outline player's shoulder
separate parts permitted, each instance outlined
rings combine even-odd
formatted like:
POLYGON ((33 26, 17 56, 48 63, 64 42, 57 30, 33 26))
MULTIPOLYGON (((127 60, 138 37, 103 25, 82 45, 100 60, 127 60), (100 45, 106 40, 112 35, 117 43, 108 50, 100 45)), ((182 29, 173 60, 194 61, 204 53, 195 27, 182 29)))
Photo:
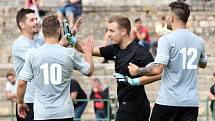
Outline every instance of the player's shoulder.
POLYGON ((34 41, 40 44, 40 45, 44 44, 44 36, 40 35, 38 35, 34 37, 34 41))
POLYGON ((77 53, 77 50, 75 48, 69 47, 65 47, 61 46, 62 50, 65 51, 66 54, 72 54, 77 53))
POLYGON ((197 42, 201 44, 203 44, 203 39, 201 37, 194 33, 190 31, 189 30, 190 34, 190 38, 194 39, 192 40, 196 42, 195 43, 197 42))
POLYGON ((21 36, 19 36, 14 42, 12 48, 13 50, 22 49, 26 48, 29 44, 29 43, 26 39, 25 37, 21 36))
POLYGON ((166 41, 167 40, 171 40, 168 38, 172 38, 172 35, 173 37, 175 33, 174 32, 170 32, 164 35, 159 38, 159 42, 161 40, 165 40, 166 41))

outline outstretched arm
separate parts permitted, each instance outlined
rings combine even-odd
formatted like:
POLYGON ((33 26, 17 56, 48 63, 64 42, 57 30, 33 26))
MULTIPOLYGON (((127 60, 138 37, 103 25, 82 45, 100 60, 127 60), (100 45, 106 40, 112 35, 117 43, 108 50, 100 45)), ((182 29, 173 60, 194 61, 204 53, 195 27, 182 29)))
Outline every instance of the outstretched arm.
MULTIPOLYGON (((79 52, 83 53, 83 42, 78 40, 76 46, 75 47, 79 52)), ((94 47, 93 50, 92 55, 95 56, 101 57, 101 53, 100 52, 99 47, 94 47)))
POLYGON ((87 40, 83 45, 84 46, 82 46, 85 59, 85 60, 90 66, 89 73, 86 75, 91 76, 93 74, 94 66, 94 64, 92 54, 93 49, 94 45, 94 42, 92 34, 91 36, 89 36, 87 40))

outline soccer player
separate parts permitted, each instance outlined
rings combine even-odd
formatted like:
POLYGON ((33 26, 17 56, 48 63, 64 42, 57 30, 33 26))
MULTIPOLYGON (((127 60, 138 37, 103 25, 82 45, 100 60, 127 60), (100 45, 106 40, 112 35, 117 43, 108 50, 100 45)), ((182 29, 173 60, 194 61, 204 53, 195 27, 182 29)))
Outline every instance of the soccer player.
POLYGON ((47 17, 43 20, 42 26, 42 30, 45 38, 45 44, 36 50, 33 50, 29 53, 23 68, 19 79, 17 95, 18 95, 18 109, 20 117, 26 118, 27 107, 23 99, 25 92, 26 86, 28 81, 33 81, 35 87, 34 108, 34 120, 44 120, 67 121, 72 121, 74 116, 74 110, 72 102, 70 98, 70 85, 71 75, 74 70, 78 70, 85 75, 90 76, 92 75, 94 67, 92 55, 93 45, 93 40, 92 36, 89 36, 87 41, 82 45, 83 53, 86 55, 84 60, 75 49, 71 48, 66 48, 58 44, 61 37, 61 30, 60 23, 56 16, 52 15, 47 17))
MULTIPOLYGON (((29 50, 33 49, 37 49, 39 47, 43 44, 44 44, 44 38, 41 36, 37 36, 39 30, 37 18, 34 12, 34 10, 21 8, 18 12, 16 18, 17 25, 21 32, 21 35, 17 38, 13 44, 12 51, 13 63, 14 69, 16 73, 17 79, 19 79, 20 73, 23 67, 24 63, 26 59, 26 56, 29 50)), ((24 99, 29 109, 27 117, 24 119, 27 121, 33 121, 33 109, 34 91, 34 87, 32 83, 33 82, 29 82, 26 89, 26 93, 24 99)), ((73 29, 72 30, 73 34, 75 34, 83 21, 83 17, 80 17, 75 24, 73 29)), ((65 39, 61 39, 61 44, 64 45, 64 41, 66 41, 65 39)))
MULTIPOLYGON (((13 63, 14 69, 16 73, 17 79, 19 79, 21 70, 22 70, 24 63, 26 59, 26 56, 29 50, 34 48, 35 49, 41 46, 44 42, 42 38, 43 37, 37 36, 34 35, 38 34, 39 30, 37 18, 34 12, 34 10, 28 9, 23 9, 23 8, 18 11, 16 18, 17 25, 21 32, 21 35, 17 38, 13 44, 12 51, 13 63)), ((29 109, 27 117, 26 116, 25 121, 33 121, 33 104, 34 92, 34 88, 31 82, 29 82, 27 86, 25 97, 25 99, 24 99, 29 109)))
MULTIPOLYGON (((198 67, 203 68, 207 67, 207 57, 204 48, 203 40, 198 36, 186 29, 186 25, 188 18, 190 14, 189 6, 185 3, 181 2, 173 2, 169 4, 170 10, 169 10, 167 26, 172 32, 168 34, 161 37, 158 42, 158 52, 154 62, 148 65, 144 68, 138 68, 135 64, 130 64, 128 68, 131 75, 153 75, 162 74, 161 85, 157 100, 153 109, 150 121, 197 121, 198 113, 198 107, 197 84, 197 71, 198 67)), ((144 80, 143 79, 141 83, 144 84, 144 80)))
MULTIPOLYGON (((103 47, 97 48, 95 47, 93 51, 93 55, 103 57, 107 60, 113 60, 115 63, 115 70, 116 72, 127 76, 131 76, 129 73, 128 68, 129 62, 135 63, 137 65, 143 67, 152 62, 153 58, 149 51, 137 43, 131 40, 130 37, 131 26, 130 21, 127 17, 123 16, 114 16, 109 19, 107 27, 107 36, 111 39, 112 43, 113 44, 103 47)), ((116 121, 148 121, 150 113, 150 106, 149 101, 145 92, 144 86, 136 84, 138 86, 132 86, 128 83, 118 81, 117 86, 117 91, 119 106, 116 117, 116 121)), ((77 44, 77 50, 78 48, 81 52, 81 48, 78 47, 79 44, 77 44)), ((136 76, 132 76, 132 78, 138 77, 136 76)), ((150 78, 154 78, 156 77, 152 77, 150 78)))

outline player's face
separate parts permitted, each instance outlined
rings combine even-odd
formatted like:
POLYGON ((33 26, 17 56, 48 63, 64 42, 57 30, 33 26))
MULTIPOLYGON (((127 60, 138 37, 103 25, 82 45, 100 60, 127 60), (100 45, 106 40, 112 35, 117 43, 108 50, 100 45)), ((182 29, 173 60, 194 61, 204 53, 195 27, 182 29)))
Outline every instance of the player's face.
POLYGON ((169 11, 167 19, 167 28, 170 30, 172 30, 172 13, 169 9, 169 11))
POLYGON ((109 23, 107 27, 107 33, 106 33, 109 38, 111 39, 113 44, 120 44, 122 40, 122 35, 123 37, 122 33, 123 34, 121 29, 119 28, 117 23, 113 22, 111 23, 109 23))
POLYGON ((23 31, 25 31, 31 34, 37 34, 39 31, 39 26, 36 15, 33 13, 28 14, 26 16, 27 18, 23 24, 23 26, 21 26, 23 31))
POLYGON ((14 76, 10 75, 12 76, 8 76, 7 80, 8 78, 8 80, 11 84, 15 84, 15 80, 16 81, 14 76))
POLYGON ((135 23, 135 27, 139 28, 137 29, 141 28, 142 24, 142 22, 141 21, 138 21, 135 23))

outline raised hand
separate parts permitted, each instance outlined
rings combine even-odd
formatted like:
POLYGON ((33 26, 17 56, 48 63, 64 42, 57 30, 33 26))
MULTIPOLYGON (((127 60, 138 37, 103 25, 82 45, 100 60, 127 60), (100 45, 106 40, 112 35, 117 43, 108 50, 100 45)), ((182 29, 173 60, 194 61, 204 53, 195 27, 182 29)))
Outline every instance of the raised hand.
POLYGON ((138 71, 139 67, 132 63, 129 63, 128 70, 129 68, 129 72, 132 76, 136 76, 138 73, 138 71))
POLYGON ((93 52, 94 44, 94 40, 92 35, 89 35, 86 41, 81 45, 82 47, 83 53, 86 54, 92 54, 93 52))
POLYGON ((83 15, 82 17, 81 15, 75 23, 73 27, 72 28, 72 34, 75 36, 81 25, 84 21, 83 15))
POLYGON ((26 111, 30 111, 28 107, 25 103, 21 103, 23 104, 18 104, 18 114, 21 118, 25 119, 25 118, 27 115, 26 111))

